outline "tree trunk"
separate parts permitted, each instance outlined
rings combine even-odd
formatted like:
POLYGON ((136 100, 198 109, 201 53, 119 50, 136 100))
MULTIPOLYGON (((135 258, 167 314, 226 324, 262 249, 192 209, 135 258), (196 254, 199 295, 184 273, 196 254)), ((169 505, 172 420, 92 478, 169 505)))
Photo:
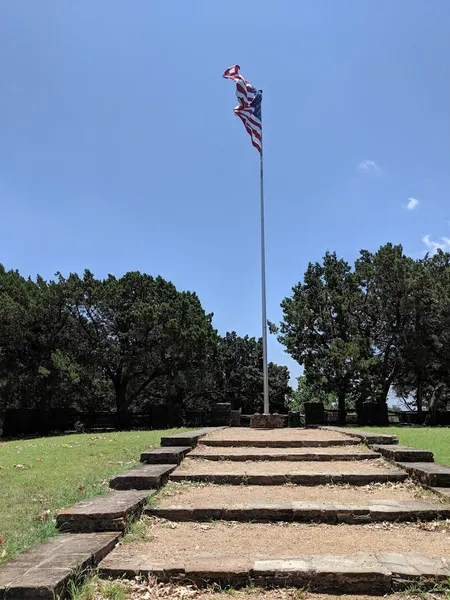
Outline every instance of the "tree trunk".
POLYGON ((421 418, 423 411, 423 387, 422 378, 421 374, 420 374, 417 379, 416 403, 418 418, 418 423, 422 425, 422 419, 421 418))
POLYGON ((345 425, 346 421, 346 413, 347 415, 346 406, 346 393, 344 389, 343 389, 338 392, 338 423, 341 425, 345 425))
POLYGON ((128 409, 127 392, 128 382, 122 382, 115 386, 116 403, 117 419, 117 428, 120 430, 124 430, 129 428, 130 421, 129 416, 128 409))
POLYGON ((45 436, 49 434, 49 417, 48 408, 50 404, 51 400, 51 389, 50 391, 46 380, 41 380, 39 387, 39 398, 38 402, 39 416, 39 421, 37 427, 38 432, 41 436, 45 436))
POLYGON ((387 403, 387 398, 391 385, 391 379, 387 379, 389 380, 384 380, 381 392, 377 399, 377 421, 376 425, 381 426, 389 426, 388 408, 387 403))
POLYGON ((445 384, 439 384, 433 391, 432 397, 431 397, 429 405, 429 409, 427 417, 424 424, 428 426, 432 426, 436 425, 437 421, 437 415, 440 398, 445 384))

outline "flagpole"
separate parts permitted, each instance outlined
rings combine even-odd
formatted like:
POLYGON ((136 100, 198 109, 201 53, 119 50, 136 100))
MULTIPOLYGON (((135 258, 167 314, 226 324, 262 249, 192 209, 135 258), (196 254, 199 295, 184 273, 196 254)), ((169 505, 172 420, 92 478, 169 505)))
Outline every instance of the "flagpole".
POLYGON ((264 414, 269 414, 269 396, 268 373, 267 333, 266 297, 266 281, 265 246, 265 222, 264 199, 263 154, 263 145, 261 140, 260 163, 260 208, 261 230, 261 282, 262 304, 262 329, 263 351, 263 371, 264 393, 264 414))

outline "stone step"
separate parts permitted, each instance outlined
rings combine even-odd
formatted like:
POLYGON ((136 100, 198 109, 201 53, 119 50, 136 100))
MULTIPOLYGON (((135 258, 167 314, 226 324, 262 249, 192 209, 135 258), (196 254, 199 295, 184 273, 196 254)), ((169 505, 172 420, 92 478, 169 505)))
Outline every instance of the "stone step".
POLYGON ((155 490, 133 491, 111 491, 105 495, 96 497, 92 499, 79 502, 72 507, 62 511, 57 515, 56 525, 62 532, 75 533, 86 533, 104 531, 124 531, 131 520, 139 518, 146 503, 148 497, 155 493, 155 490))
POLYGON ((246 485, 279 485, 290 484, 314 486, 318 485, 335 484, 345 484, 361 486, 369 485, 374 483, 401 482, 407 480, 407 473, 397 473, 389 471, 384 472, 362 473, 296 473, 274 474, 261 474, 215 473, 185 473, 180 471, 171 473, 169 480, 175 482, 205 482, 217 484, 246 485))
POLYGON ((161 446, 167 447, 174 446, 187 446, 194 448, 197 444, 199 439, 209 434, 225 429, 225 427, 208 427, 200 430, 184 432, 184 433, 170 435, 168 436, 163 436, 161 439, 161 446))
POLYGON ((281 485, 287 483, 303 485, 321 485, 333 483, 345 483, 357 485, 367 485, 371 483, 396 482, 404 481, 407 477, 405 472, 388 464, 383 459, 360 461, 335 461, 331 462, 303 461, 290 462, 286 461, 272 461, 268 462, 260 461, 236 462, 224 460, 215 462, 204 460, 187 458, 170 476, 171 481, 193 481, 202 482, 256 485, 281 485))
POLYGON ((122 490, 146 490, 157 489, 163 485, 167 481, 169 474, 177 468, 178 464, 144 464, 119 474, 111 479, 109 484, 111 489, 122 490))
POLYGON ((213 520, 219 520, 243 522, 275 522, 279 521, 296 522, 315 522, 335 524, 358 524, 390 521, 403 522, 420 520, 425 521, 450 518, 450 505, 446 507, 442 505, 426 501, 415 500, 411 501, 391 501, 387 499, 360 504, 341 504, 326 502, 256 502, 246 505, 200 506, 196 507, 175 505, 162 507, 156 506, 149 506, 145 508, 145 513, 150 516, 158 517, 172 521, 196 521, 207 522, 213 520))
POLYGON ((288 461, 292 462, 299 461, 344 461, 377 459, 380 455, 373 451, 361 451, 345 450, 345 448, 322 449, 315 449, 307 450, 300 448, 296 448, 289 450, 277 448, 270 449, 258 448, 249 449, 243 448, 223 448, 220 450, 199 444, 196 449, 189 454, 189 459, 203 459, 213 461, 219 461, 223 460, 239 462, 252 461, 288 461))
POLYGON ((57 596, 66 597, 65 593, 69 580, 86 569, 95 567, 115 547, 120 535, 116 533, 91 533, 89 534, 64 534, 57 536, 42 544, 31 547, 0 566, 0 600, 54 600, 57 596))
POLYGON ((382 552, 371 554, 361 552, 353 555, 306 555, 295 557, 259 559, 255 557, 248 559, 242 559, 217 556, 205 556, 177 562, 160 560, 150 561, 144 553, 130 551, 130 545, 125 545, 118 548, 100 563, 99 570, 102 575, 108 577, 134 577, 138 575, 145 577, 153 576, 162 581, 188 581, 202 586, 206 583, 219 585, 277 587, 293 586, 307 589, 313 592, 333 594, 359 594, 382 595, 390 592, 409 588, 415 583, 426 581, 429 586, 445 581, 450 575, 450 560, 443 558, 439 558, 412 552, 402 554, 398 553, 382 552))
POLYGON ((426 462, 398 462, 397 464, 406 470, 410 475, 418 480, 423 484, 432 487, 439 487, 446 488, 450 487, 450 466, 426 462))
POLYGON ((320 430, 344 434, 355 438, 368 445, 378 444, 385 445, 398 444, 398 440, 397 436, 389 434, 384 434, 349 428, 346 428, 334 426, 320 426, 320 430))
POLYGON ((331 438, 326 440, 303 439, 284 439, 282 438, 273 440, 265 439, 262 434, 260 439, 202 439, 202 444, 206 446, 215 447, 244 447, 267 448, 322 448, 340 446, 354 446, 360 443, 357 439, 335 439, 331 438))
POLYGON ((373 444, 371 446, 372 450, 381 454, 387 459, 400 462, 434 462, 434 456, 432 452, 426 450, 414 448, 402 445, 373 444))
POLYGON ((166 446, 145 451, 141 453, 140 460, 141 462, 149 464, 180 464, 187 453, 192 450, 192 446, 166 446))
POLYGON ((450 503, 450 488, 440 487, 431 487, 430 489, 444 500, 448 500, 450 503))

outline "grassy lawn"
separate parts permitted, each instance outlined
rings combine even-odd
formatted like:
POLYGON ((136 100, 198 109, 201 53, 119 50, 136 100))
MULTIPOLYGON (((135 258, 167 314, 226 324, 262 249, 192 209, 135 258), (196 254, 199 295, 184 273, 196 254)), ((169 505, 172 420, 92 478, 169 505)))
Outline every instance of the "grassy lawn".
POLYGON ((414 427, 388 427, 384 428, 374 427, 363 427, 364 430, 397 435, 399 440, 399 444, 429 450, 434 453, 435 461, 439 463, 450 465, 450 428, 414 427))
POLYGON ((153 446, 159 446, 161 436, 180 430, 142 431, 95 434, 84 434, 42 438, 17 441, 0 442, 0 563, 34 543, 42 541, 56 534, 54 515, 57 510, 70 507, 79 500, 86 499, 105 492, 108 487, 108 481, 111 476, 132 467, 139 461, 140 452, 153 446))

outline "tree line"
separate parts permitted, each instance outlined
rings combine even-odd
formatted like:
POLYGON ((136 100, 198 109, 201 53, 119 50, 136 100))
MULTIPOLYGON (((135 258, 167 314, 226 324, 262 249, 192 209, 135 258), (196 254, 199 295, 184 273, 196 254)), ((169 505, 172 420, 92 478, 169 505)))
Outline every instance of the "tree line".
POLYGON ((411 410, 428 411, 427 423, 434 424, 438 410, 450 409, 450 255, 440 250, 417 260, 404 254, 402 246, 388 243, 374 253, 363 249, 352 266, 333 252, 327 252, 322 261, 309 264, 302 280, 282 302, 283 317, 280 326, 272 328, 293 358, 305 367, 295 399, 297 403, 319 398, 329 404, 336 400, 340 422, 345 422, 347 411, 369 404, 373 407, 379 424, 388 423, 387 400, 392 392, 411 410))
MULTIPOLYGON (((24 278, 17 270, 7 270, 0 264, 0 413, 9 408, 31 408, 46 412, 56 408, 71 408, 83 412, 116 411, 120 427, 127 428, 131 411, 144 412, 153 404, 169 404, 181 414, 186 410, 205 410, 216 402, 231 402, 233 407, 250 413, 261 410, 263 405, 262 355, 262 340, 230 332, 221 337, 213 326, 213 314, 206 314, 196 293, 178 290, 166 279, 130 271, 122 277, 96 278, 90 271, 65 277, 59 272, 54 280, 24 278)), ((290 393, 288 367, 269 363, 269 384, 273 410, 283 411, 285 397, 290 393)))

